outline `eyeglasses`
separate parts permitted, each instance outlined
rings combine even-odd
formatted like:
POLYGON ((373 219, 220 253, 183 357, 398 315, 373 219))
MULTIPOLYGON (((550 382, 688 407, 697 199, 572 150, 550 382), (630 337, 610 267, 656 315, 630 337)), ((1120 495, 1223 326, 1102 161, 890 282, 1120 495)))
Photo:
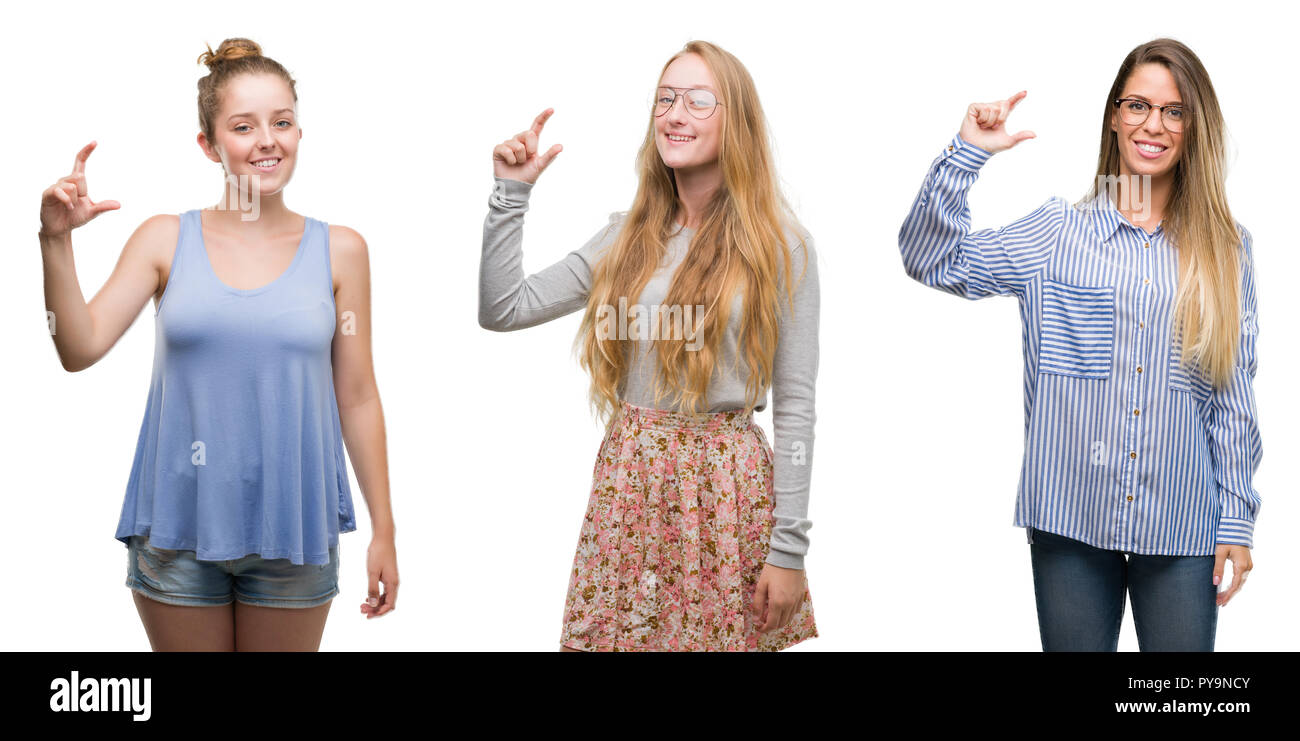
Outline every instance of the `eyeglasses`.
POLYGON ((1136 126, 1144 125, 1153 109, 1161 109, 1161 120, 1165 128, 1171 132, 1177 133, 1182 131, 1186 114, 1182 106, 1175 104, 1160 106, 1136 98, 1124 98, 1113 101, 1115 105, 1119 107, 1122 119, 1127 125, 1136 126))
POLYGON ((666 87, 660 87, 656 90, 653 110, 656 118, 662 116, 672 109, 680 96, 684 101, 684 108, 694 117, 698 119, 709 119, 714 113, 717 106, 723 105, 710 90, 698 89, 682 89, 666 87))

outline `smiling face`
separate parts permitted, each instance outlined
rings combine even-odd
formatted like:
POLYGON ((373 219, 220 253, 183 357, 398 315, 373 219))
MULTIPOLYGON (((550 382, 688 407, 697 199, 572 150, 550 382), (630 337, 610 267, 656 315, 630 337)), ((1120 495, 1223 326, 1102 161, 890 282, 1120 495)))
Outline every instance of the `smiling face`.
MULTIPOLYGON (((1134 125, 1126 123, 1118 108, 1111 108, 1111 129, 1117 133, 1121 175, 1145 175, 1157 178, 1171 174, 1182 154, 1184 135, 1189 124, 1185 121, 1182 132, 1171 132, 1165 127, 1161 111, 1152 107, 1144 124, 1134 125)), ((1137 66, 1124 84, 1119 98, 1135 98, 1155 105, 1182 104, 1176 81, 1167 67, 1157 63, 1145 63, 1137 66)))
POLYGON ((264 196, 276 193, 288 183, 293 171, 301 130, 298 125, 293 91, 283 79, 274 74, 244 74, 229 81, 222 93, 221 106, 213 122, 214 141, 208 143, 204 134, 199 135, 200 144, 209 158, 222 163, 227 175, 254 177, 260 186, 259 193, 264 196))
MULTIPOLYGON (((680 94, 669 111, 654 119, 656 147, 664 163, 673 170, 717 166, 721 144, 725 111, 720 104, 708 119, 698 119, 687 110, 688 101, 680 94)), ((702 57, 691 52, 674 59, 665 70, 659 82, 660 87, 674 88, 677 93, 683 93, 688 89, 709 90, 723 104, 715 79, 702 57)))

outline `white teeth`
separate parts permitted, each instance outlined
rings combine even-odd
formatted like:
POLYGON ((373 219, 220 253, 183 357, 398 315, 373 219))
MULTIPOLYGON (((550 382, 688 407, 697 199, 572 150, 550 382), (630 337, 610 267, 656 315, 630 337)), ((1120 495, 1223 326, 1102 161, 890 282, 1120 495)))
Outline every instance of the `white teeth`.
POLYGON ((669 134, 667 137, 670 141, 685 142, 691 141, 696 137, 690 136, 685 136, 669 134))
POLYGON ((254 166, 258 167, 269 168, 275 166, 281 159, 276 158, 274 159, 270 159, 257 161, 252 163, 254 166))
POLYGON ((1154 153, 1158 153, 1164 151, 1165 147, 1153 145, 1142 143, 1138 143, 1137 146, 1144 151, 1154 153))

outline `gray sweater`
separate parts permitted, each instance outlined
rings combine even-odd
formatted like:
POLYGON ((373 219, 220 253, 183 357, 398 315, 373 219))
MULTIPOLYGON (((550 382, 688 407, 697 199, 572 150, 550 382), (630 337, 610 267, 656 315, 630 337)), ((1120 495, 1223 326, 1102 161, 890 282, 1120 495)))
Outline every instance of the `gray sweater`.
MULTIPOLYGON (((790 228, 786 235, 792 254, 792 269, 796 279, 792 312, 783 298, 773 370, 774 481, 775 521, 767 562, 786 568, 803 569, 811 522, 807 518, 815 423, 815 384, 818 365, 819 287, 816 254, 810 238, 790 228)), ((526 277, 522 262, 523 222, 532 185, 519 181, 496 178, 484 227, 479 286, 479 324, 499 332, 527 328, 585 308, 595 265, 617 236, 624 214, 616 214, 586 244, 545 269, 526 277)), ((743 356, 736 363, 741 299, 738 295, 719 349, 720 363, 706 392, 709 412, 745 408, 747 367, 743 356)), ((623 392, 623 400, 633 405, 675 409, 670 397, 656 405, 653 391, 658 362, 651 346, 640 340, 623 392)), ((669 240, 665 261, 635 303, 650 308, 664 303, 673 274, 687 252, 693 230, 684 227, 669 240)), ((765 389, 755 410, 764 410, 768 399, 765 389)))

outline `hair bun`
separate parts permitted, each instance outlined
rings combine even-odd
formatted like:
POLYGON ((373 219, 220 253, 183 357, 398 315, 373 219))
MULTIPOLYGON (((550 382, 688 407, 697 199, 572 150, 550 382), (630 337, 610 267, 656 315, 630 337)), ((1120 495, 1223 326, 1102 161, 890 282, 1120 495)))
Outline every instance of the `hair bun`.
POLYGON ((262 56, 261 48, 257 43, 245 38, 228 38, 221 43, 215 53, 208 44, 207 51, 200 55, 197 61, 207 65, 210 70, 214 69, 220 64, 227 61, 245 57, 262 56))

